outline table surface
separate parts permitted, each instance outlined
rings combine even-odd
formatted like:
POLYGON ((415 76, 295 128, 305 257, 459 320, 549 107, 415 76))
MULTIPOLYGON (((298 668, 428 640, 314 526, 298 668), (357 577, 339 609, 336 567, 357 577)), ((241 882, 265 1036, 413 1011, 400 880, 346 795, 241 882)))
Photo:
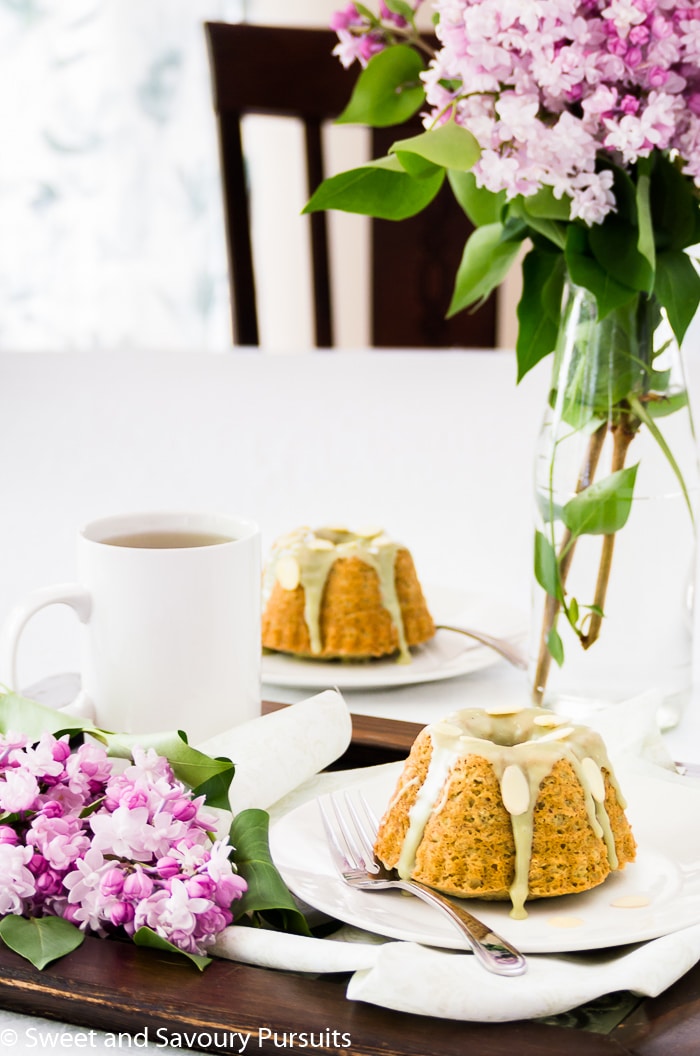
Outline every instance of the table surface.
MULTIPOLYGON (((96 516, 136 509, 222 509, 251 516, 261 524, 264 549, 280 534, 301 523, 378 523, 410 545, 423 583, 453 587, 528 613, 531 559, 531 458, 549 378, 544 366, 516 386, 514 357, 508 353, 358 353, 267 356, 252 353, 133 356, 124 354, 0 354, 3 397, 0 437, 3 465, 3 515, 0 519, 0 622, 16 599, 37 586, 72 579, 77 527, 96 516)), ((689 1029, 700 1030, 696 1009, 700 977, 696 970, 660 998, 646 1002, 609 1037, 531 1023, 500 1027, 422 1022, 337 999, 344 989, 337 980, 318 980, 313 984, 314 1007, 334 1009, 332 1024, 351 1024, 354 1052, 430 1052, 472 1051, 487 1054, 509 1051, 683 1053, 689 1029)), ((499 659, 488 668, 440 683, 343 693, 357 721, 379 720, 379 745, 361 744, 366 761, 378 761, 404 722, 424 724, 460 706, 523 698, 523 675, 499 659)), ((86 1004, 82 1027, 100 1027, 93 965, 117 954, 88 942, 83 952, 31 980, 31 970, 5 950, 2 956, 2 1026, 15 1024, 14 1012, 68 1017, 51 987, 80 989, 86 1004)), ((275 1022, 299 1023, 298 1005, 308 1008, 308 981, 240 966, 215 965, 221 984, 209 969, 197 988, 229 995, 234 1017, 269 1015, 274 992, 275 1022)), ((32 620, 20 657, 20 678, 27 685, 57 671, 78 670, 78 634, 72 614, 58 606, 32 620)), ((125 980, 163 971, 176 989, 196 983, 165 959, 132 949, 109 983, 119 990, 125 980)), ((680 727, 665 738, 674 757, 700 762, 700 689, 696 686, 680 727)), ((308 695, 308 690, 264 686, 266 697, 289 704, 308 695)), ((689 362, 690 382, 696 405, 700 399, 700 371, 689 362)), ((155 1002, 149 1012, 155 1025, 164 1023, 155 1002)), ((23 1030, 42 1019, 16 1020, 23 1030)), ((107 1046, 102 1032, 89 1047, 107 1046)))

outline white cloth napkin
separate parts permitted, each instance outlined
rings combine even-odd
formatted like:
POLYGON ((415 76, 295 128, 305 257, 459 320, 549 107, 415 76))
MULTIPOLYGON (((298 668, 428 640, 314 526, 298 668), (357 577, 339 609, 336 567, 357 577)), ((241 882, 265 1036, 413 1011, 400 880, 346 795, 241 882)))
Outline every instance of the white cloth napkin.
POLYGON ((236 813, 249 807, 268 808, 341 756, 350 743, 352 732, 351 717, 344 700, 337 690, 327 690, 303 701, 235 727, 196 746, 199 750, 214 756, 226 756, 235 763, 235 775, 230 787, 229 796, 232 811, 236 813))
POLYGON ((620 990, 630 990, 640 995, 656 996, 678 979, 700 959, 700 924, 691 928, 636 946, 576 955, 532 955, 528 957, 528 970, 525 975, 513 978, 498 977, 481 969, 474 957, 405 943, 393 942, 380 947, 373 967, 358 970, 349 982, 347 997, 402 1011, 450 1019, 486 1022, 501 1022, 554 1015, 587 1003, 602 995, 620 990))
POLYGON ((653 997, 667 989, 700 959, 700 924, 647 943, 581 954, 529 955, 526 975, 507 979, 485 971, 469 953, 433 949, 412 943, 391 940, 377 946, 377 937, 367 935, 363 941, 347 941, 327 939, 315 939, 233 927, 226 930, 212 950, 215 955, 258 966, 309 973, 352 972, 346 997, 404 1012, 464 1021, 503 1022, 550 1016, 576 1008, 600 996, 622 990, 653 997))

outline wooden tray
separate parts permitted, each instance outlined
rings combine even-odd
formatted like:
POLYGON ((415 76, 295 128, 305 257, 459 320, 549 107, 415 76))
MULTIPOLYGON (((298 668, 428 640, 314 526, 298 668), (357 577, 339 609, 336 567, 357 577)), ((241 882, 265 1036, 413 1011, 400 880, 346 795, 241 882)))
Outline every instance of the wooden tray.
MULTIPOLYGON (((141 1047, 146 1040, 167 1052, 169 1047, 230 1054, 241 1052, 241 1037, 248 1038, 245 1052, 278 1053, 282 1050, 360 1056, 520 1056, 624 1054, 639 1056, 697 1056, 700 1033, 700 964, 657 999, 642 1001, 612 1032, 605 1035, 529 1021, 501 1024, 473 1024, 406 1015, 345 999, 346 976, 305 977, 217 960, 202 973, 181 958, 124 943, 88 938, 78 950, 40 972, 7 948, 0 946, 0 1008, 72 1023, 88 1030, 129 1033, 141 1047)), ((357 716, 353 721, 355 735, 342 765, 364 765, 404 756, 420 726, 357 716)), ((265 712, 280 705, 265 704, 265 712)))

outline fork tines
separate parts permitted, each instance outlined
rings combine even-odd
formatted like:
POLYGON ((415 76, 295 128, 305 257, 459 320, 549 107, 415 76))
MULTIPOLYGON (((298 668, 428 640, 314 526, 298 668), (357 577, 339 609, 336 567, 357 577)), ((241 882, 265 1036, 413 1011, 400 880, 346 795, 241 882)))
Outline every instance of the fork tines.
POLYGON ((377 819, 362 794, 359 793, 354 797, 346 790, 343 794, 332 794, 324 801, 318 800, 325 832, 337 866, 342 869, 360 869, 370 872, 376 871, 373 848, 378 824, 377 819), (344 808, 339 801, 342 797, 344 808))

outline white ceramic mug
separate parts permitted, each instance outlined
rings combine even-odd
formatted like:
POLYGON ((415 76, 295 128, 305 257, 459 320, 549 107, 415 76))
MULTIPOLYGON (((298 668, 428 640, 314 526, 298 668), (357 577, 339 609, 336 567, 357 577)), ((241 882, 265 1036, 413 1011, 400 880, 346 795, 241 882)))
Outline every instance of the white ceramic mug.
POLYGON ((155 512, 117 515, 90 522, 78 535, 78 581, 36 590, 12 610, 3 628, 0 650, 0 672, 11 688, 17 688, 17 650, 24 625, 39 610, 56 602, 72 606, 82 623, 82 688, 92 704, 99 727, 133 734, 183 729, 193 744, 260 714, 261 692, 260 583, 261 575, 260 534, 256 523, 236 516, 189 512, 155 512))

